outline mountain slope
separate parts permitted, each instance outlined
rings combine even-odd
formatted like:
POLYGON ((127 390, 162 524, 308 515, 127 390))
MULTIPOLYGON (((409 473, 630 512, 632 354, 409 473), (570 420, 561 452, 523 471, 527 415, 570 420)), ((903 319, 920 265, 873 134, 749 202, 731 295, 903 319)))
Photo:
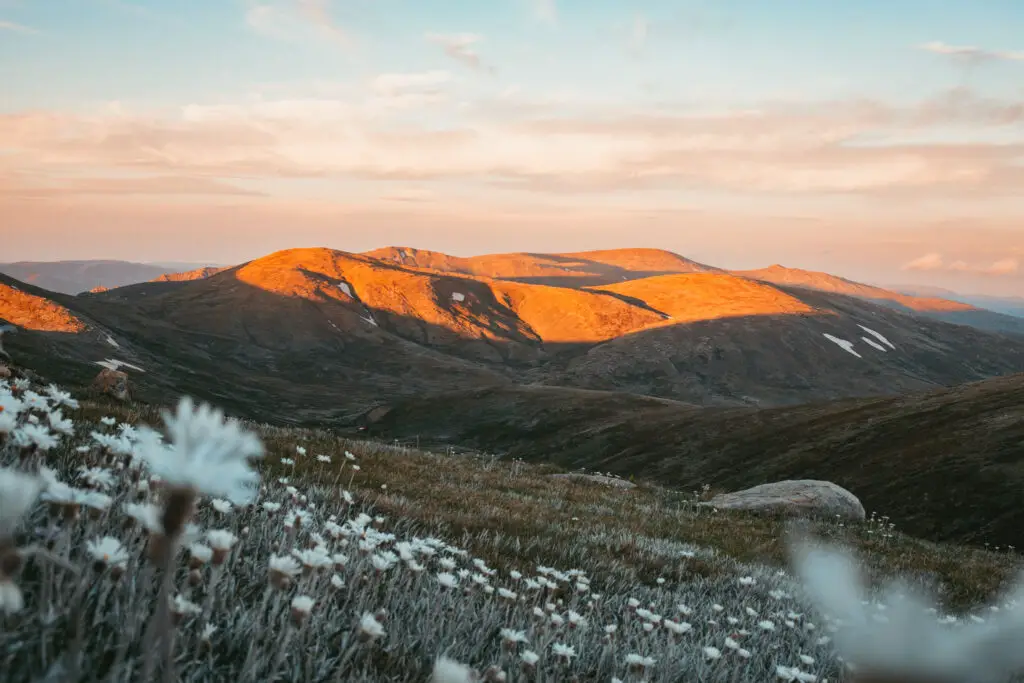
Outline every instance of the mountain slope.
POLYGON ((226 267, 205 266, 189 270, 162 274, 152 280, 154 282, 174 282, 189 281, 206 278, 227 269, 226 267))
POLYGON ((572 287, 606 284, 639 277, 670 273, 708 272, 717 270, 668 251, 653 249, 624 249, 555 254, 517 253, 483 255, 472 257, 456 257, 437 252, 401 247, 388 247, 368 252, 363 255, 383 261, 391 261, 406 267, 547 285, 572 287))
POLYGON ((165 266, 112 260, 83 260, 79 261, 36 262, 20 262, 0 264, 0 272, 18 280, 50 291, 67 294, 76 294, 100 287, 108 289, 150 280, 160 276, 168 271, 165 266))
MULTIPOLYGON (((161 392, 178 385, 272 421, 280 405, 295 406, 303 420, 336 420, 380 401, 445 390, 497 385, 538 384, 644 394, 701 405, 783 405, 838 398, 898 393, 951 385, 1024 370, 1024 339, 923 319, 849 296, 756 282, 722 272, 670 274, 592 287, 558 287, 402 266, 393 261, 326 249, 297 249, 278 252, 199 280, 144 283, 86 296, 53 299, 110 336, 129 361, 147 369, 139 390, 161 392)), ((61 348, 67 357, 93 365, 113 350, 102 347, 61 348)))
POLYGON ((1024 334, 1024 321, 998 312, 983 309, 969 303, 931 295, 919 296, 860 283, 826 273, 774 265, 760 270, 732 271, 736 275, 774 284, 803 287, 820 291, 843 294, 883 304, 900 310, 911 311, 919 315, 956 324, 967 325, 990 331, 1024 334))
POLYGON ((454 443, 516 458, 635 477, 692 491, 708 483, 717 489, 734 490, 786 478, 819 478, 836 482, 854 492, 869 510, 884 510, 903 531, 934 540, 986 541, 1023 547, 1024 509, 1019 503, 1024 476, 1024 374, 955 387, 897 397, 852 400, 766 410, 743 408, 698 409, 668 402, 654 406, 649 399, 629 395, 575 392, 546 387, 505 387, 407 399, 376 410, 369 427, 374 435, 385 439, 414 437, 424 444, 454 443))

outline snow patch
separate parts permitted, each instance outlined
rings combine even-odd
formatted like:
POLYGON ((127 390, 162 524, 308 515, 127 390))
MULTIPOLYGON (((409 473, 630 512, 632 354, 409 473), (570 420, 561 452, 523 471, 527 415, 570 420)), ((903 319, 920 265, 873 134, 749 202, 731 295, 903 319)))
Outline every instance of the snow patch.
POLYGON ((109 335, 107 335, 106 338, 106 342, 112 346, 116 348, 120 348, 120 344, 109 335))
POLYGON ((96 361, 95 364, 114 371, 118 371, 122 366, 140 372, 146 372, 140 367, 120 360, 108 358, 102 361, 96 361))
POLYGON ((354 297, 353 296, 350 286, 346 283, 343 282, 338 284, 339 289, 341 289, 344 293, 350 297, 354 297))
POLYGON ((864 342, 876 349, 883 352, 887 352, 887 349, 883 346, 875 341, 867 337, 860 337, 864 342))
POLYGON ((379 326, 377 322, 371 317, 365 317, 367 318, 360 317, 360 319, 376 327, 379 326))
POLYGON ((895 350, 896 348, 887 338, 878 332, 863 325, 858 325, 863 329, 874 337, 879 341, 886 345, 891 349, 895 350))
POLYGON ((824 332, 822 335, 831 341, 847 352, 859 358, 863 357, 853 349, 853 343, 843 339, 834 336, 824 332))
POLYGON ((452 299, 457 302, 461 302, 465 301, 465 295, 459 292, 453 292, 451 296, 452 299))

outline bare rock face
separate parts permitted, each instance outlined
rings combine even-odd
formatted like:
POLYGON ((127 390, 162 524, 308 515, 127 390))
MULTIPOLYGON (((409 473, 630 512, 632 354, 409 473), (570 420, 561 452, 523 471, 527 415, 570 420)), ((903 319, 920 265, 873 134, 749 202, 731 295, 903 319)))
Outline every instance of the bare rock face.
POLYGON ((585 481, 628 490, 637 487, 634 483, 624 479, 595 474, 571 473, 557 474, 549 475, 553 478, 564 479, 579 481, 585 481))
POLYGON ((788 480, 760 485, 737 492, 721 494, 701 504, 721 509, 730 509, 788 513, 800 516, 839 517, 843 519, 860 521, 865 519, 865 510, 857 497, 847 490, 829 481, 808 480, 788 480))
POLYGON ((130 400, 130 395, 129 382, 127 374, 123 372, 105 368, 97 375, 92 384, 92 389, 99 393, 111 396, 122 401, 126 401, 130 400))

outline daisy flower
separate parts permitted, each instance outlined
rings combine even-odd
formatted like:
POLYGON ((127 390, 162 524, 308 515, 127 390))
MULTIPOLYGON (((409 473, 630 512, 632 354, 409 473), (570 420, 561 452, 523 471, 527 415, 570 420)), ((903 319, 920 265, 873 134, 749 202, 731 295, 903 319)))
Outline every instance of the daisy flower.
POLYGON ((248 459, 262 457, 265 448, 256 436, 243 430, 237 421, 225 419, 223 412, 206 404, 195 407, 190 397, 183 397, 179 403, 175 415, 165 411, 164 419, 172 444, 164 445, 156 433, 148 429, 141 432, 140 455, 152 472, 172 487, 184 488, 205 494, 222 496, 235 503, 247 503, 254 497, 254 489, 260 477, 249 465, 248 459))

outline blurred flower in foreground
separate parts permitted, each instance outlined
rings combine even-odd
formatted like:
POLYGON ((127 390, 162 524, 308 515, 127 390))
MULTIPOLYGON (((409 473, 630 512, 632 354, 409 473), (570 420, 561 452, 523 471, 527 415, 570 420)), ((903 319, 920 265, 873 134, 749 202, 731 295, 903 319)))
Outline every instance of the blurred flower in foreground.
POLYGON ((994 683, 1004 681, 1024 665, 1024 585, 1020 580, 1005 600, 1011 607, 981 623, 972 621, 956 628, 940 623, 931 600, 898 581, 887 586, 882 603, 887 606, 885 621, 875 620, 866 608, 865 593, 856 559, 844 549, 820 545, 800 538, 791 541, 790 547, 795 566, 809 596, 823 614, 840 623, 834 639, 838 652, 851 666, 858 682, 871 683, 918 681, 936 683, 994 683))

